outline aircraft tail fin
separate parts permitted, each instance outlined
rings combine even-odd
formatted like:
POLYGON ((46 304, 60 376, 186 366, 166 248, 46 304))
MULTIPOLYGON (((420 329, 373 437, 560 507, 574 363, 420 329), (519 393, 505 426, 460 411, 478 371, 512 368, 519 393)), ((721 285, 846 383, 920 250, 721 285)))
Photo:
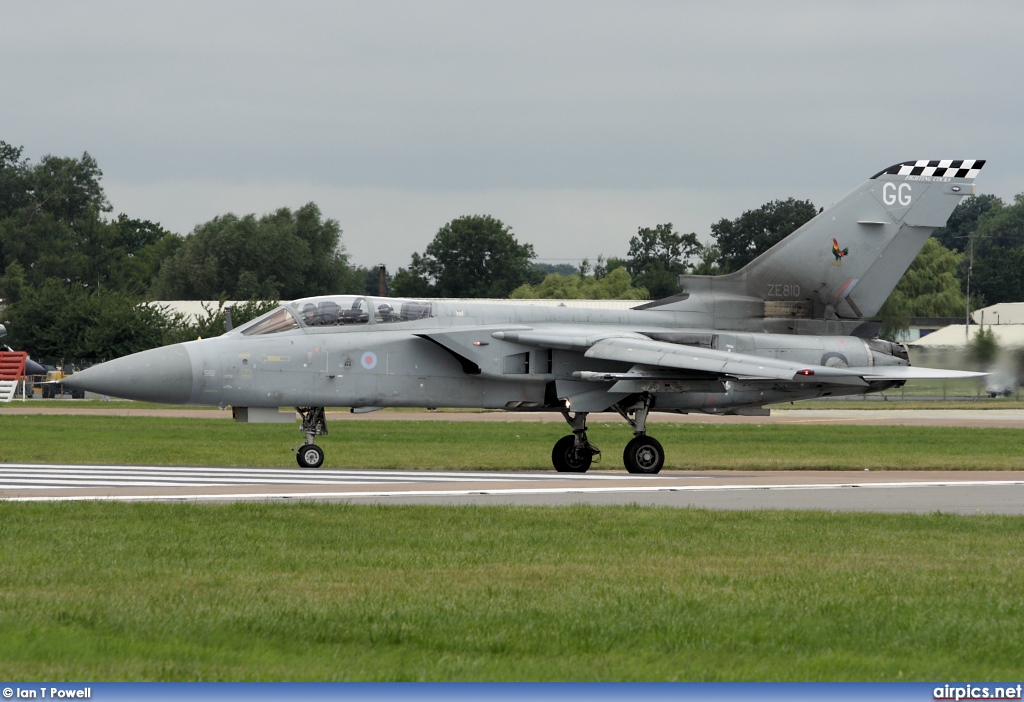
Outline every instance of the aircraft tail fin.
POLYGON ((874 317, 936 227, 942 227, 962 197, 975 194, 974 178, 985 164, 984 160, 903 161, 881 171, 740 270, 725 276, 680 276, 684 292, 697 293, 722 288, 765 302, 766 316, 790 316, 817 319, 860 319, 874 317))

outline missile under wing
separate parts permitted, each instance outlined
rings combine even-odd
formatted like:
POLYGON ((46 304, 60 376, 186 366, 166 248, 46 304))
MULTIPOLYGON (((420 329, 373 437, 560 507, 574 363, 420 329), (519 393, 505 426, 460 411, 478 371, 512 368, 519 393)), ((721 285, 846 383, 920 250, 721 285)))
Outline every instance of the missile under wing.
POLYGON ((327 433, 324 407, 350 407, 359 412, 385 407, 459 407, 560 412, 573 432, 555 443, 551 461, 558 472, 586 472, 598 451, 588 440, 586 420, 590 412, 616 411, 633 427, 634 437, 624 448, 623 461, 630 473, 658 473, 665 461, 664 449, 646 430, 649 412, 764 413, 766 404, 827 396, 857 395, 898 387, 909 379, 967 377, 981 374, 912 367, 902 345, 874 338, 873 318, 936 226, 942 227, 961 198, 974 193, 974 180, 984 160, 909 161, 886 168, 736 273, 722 276, 681 276, 682 294, 622 310, 355 296, 322 296, 293 301, 219 337, 163 347, 101 364, 66 379, 64 385, 126 398, 159 402, 233 406, 237 420, 274 421, 281 406, 293 406, 301 415, 305 442, 295 450, 300 467, 320 467, 325 457, 315 438, 327 433))

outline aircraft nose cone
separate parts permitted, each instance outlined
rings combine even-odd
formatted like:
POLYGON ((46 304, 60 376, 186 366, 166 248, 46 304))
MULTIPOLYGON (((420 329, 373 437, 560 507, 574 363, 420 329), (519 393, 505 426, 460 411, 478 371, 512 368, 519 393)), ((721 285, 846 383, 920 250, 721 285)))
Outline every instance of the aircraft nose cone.
POLYGON ((179 404, 187 402, 192 394, 193 375, 191 360, 185 347, 181 343, 134 354, 100 364, 74 374, 64 379, 61 384, 69 387, 127 399, 162 403, 179 404))

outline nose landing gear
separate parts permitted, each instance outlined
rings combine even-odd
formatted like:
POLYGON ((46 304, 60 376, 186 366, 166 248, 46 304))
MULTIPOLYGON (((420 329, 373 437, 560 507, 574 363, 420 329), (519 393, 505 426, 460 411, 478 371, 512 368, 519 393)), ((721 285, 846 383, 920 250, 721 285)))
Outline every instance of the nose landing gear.
POLYGON ((300 414, 302 421, 301 431, 305 433, 305 443, 294 449, 298 465, 303 468, 318 468, 323 464, 325 456, 323 450, 314 443, 314 437, 328 434, 324 407, 296 407, 296 411, 300 414))

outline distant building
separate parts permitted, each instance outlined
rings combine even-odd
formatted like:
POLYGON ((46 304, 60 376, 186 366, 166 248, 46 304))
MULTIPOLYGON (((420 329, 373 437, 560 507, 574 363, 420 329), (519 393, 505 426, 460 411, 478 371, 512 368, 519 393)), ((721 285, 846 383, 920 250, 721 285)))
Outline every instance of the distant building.
POLYGON ((903 343, 913 343, 922 338, 943 328, 963 322, 963 317, 912 317, 909 321, 907 331, 900 334, 896 340, 903 343))
POLYGON ((1024 302, 1016 302, 1014 303, 999 303, 972 312, 971 316, 973 323, 998 326, 1007 325, 1024 325, 1024 302))
MULTIPOLYGON (((209 301, 185 300, 165 300, 161 301, 151 301, 143 303, 152 307, 163 308, 173 314, 183 314, 185 322, 190 324, 194 323, 199 319, 208 316, 208 312, 218 312, 221 304, 219 300, 209 301)), ((244 305, 245 301, 226 301, 223 306, 230 307, 240 303, 244 305)))

